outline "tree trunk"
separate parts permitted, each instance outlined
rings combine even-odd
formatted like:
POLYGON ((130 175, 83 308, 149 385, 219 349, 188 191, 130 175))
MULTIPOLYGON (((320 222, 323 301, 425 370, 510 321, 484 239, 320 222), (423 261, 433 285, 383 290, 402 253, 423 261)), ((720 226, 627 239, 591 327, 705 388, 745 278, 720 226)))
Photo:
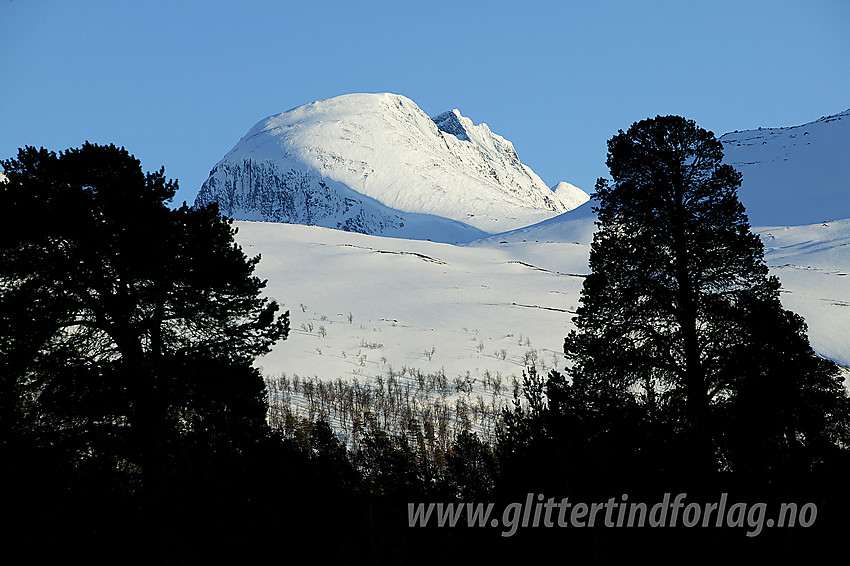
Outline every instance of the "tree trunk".
POLYGON ((687 236, 683 221, 685 217, 681 191, 676 196, 676 206, 681 209, 673 215, 675 238, 674 244, 675 274, 678 286, 677 301, 677 320, 681 332, 685 359, 684 378, 684 388, 686 399, 686 418, 689 437, 688 441, 687 468, 696 476, 701 476, 713 470, 714 466, 712 444, 707 422, 709 410, 705 369, 702 364, 700 342, 699 344, 697 296, 699 292, 691 277, 692 265, 687 243, 687 236))

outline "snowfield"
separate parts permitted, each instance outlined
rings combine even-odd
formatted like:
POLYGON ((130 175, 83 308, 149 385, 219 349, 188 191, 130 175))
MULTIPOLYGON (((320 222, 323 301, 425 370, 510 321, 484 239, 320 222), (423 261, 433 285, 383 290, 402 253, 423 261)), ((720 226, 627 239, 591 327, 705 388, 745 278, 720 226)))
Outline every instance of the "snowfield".
POLYGON ((364 235, 317 227, 255 222, 238 222, 237 239, 248 254, 262 254, 256 274, 268 280, 267 293, 290 309, 292 328, 291 336, 258 362, 266 373, 326 378, 382 376, 389 368, 417 368, 428 374, 443 370, 451 378, 469 371, 473 377, 488 372, 520 376, 528 360, 536 360, 540 368, 561 367, 563 338, 569 329, 587 265, 588 244, 553 242, 533 244, 522 243, 464 246, 364 235), (550 256, 550 262, 534 262, 539 255, 550 256))
POLYGON ((765 245, 765 256, 772 273, 780 278, 782 285, 782 301, 785 307, 804 316, 807 322, 810 341, 816 352, 845 366, 850 366, 850 219, 803 226, 756 229, 765 245))
MULTIPOLYGON (((237 240, 249 255, 263 255, 256 272, 268 281, 267 293, 289 308, 293 322, 291 336, 258 362, 265 373, 326 379, 346 378, 369 379, 404 367, 430 373, 444 371, 449 379, 467 374, 480 379, 485 371, 504 378, 519 377, 529 363, 543 371, 564 366, 562 346, 577 305, 584 276, 588 271, 589 243, 593 233, 592 214, 583 207, 536 226, 483 239, 463 246, 365 235, 317 227, 258 222, 237 222, 237 240)), ((805 317, 812 345, 820 355, 850 367, 850 229, 850 220, 807 226, 754 229, 765 242, 767 263, 782 282, 782 304, 805 317)))

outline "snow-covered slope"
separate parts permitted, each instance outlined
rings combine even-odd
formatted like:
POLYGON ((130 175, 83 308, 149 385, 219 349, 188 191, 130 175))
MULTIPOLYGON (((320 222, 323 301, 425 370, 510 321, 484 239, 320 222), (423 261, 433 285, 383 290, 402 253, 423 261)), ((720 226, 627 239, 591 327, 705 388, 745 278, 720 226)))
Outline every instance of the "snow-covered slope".
POLYGON ((850 218, 838 221, 802 226, 762 228, 755 229, 765 244, 765 257, 773 275, 778 276, 782 284, 781 298, 784 306, 806 318, 810 341, 817 352, 846 366, 850 366, 850 288, 850 218))
MULTIPOLYGON (((779 278, 782 284, 781 299, 785 307, 803 316, 808 324, 808 332, 813 348, 821 355, 850 368, 850 286, 850 218, 829 222, 798 226, 753 227, 753 231, 761 237, 765 247, 765 258, 771 273, 779 278)), ((588 272, 587 260, 597 218, 591 209, 596 203, 592 200, 579 208, 535 225, 485 238, 466 245, 472 248, 500 246, 502 253, 509 254, 517 260, 554 273, 562 273, 565 268, 580 273, 588 272)))
POLYGON ((725 160, 743 174, 740 197, 747 210, 752 225, 802 225, 850 217, 850 109, 842 113, 799 126, 780 128, 766 128, 725 134, 720 139, 723 145, 725 160))
POLYGON ((599 205, 597 201, 591 199, 571 211, 562 214, 533 225, 479 239, 468 244, 472 246, 489 245, 495 243, 546 242, 579 243, 589 246, 596 228, 597 216, 593 208, 599 205))
POLYGON ((565 212, 587 200, 585 192, 564 182, 552 190, 529 168, 521 163, 512 144, 482 124, 475 125, 455 109, 430 119, 412 100, 399 95, 387 94, 351 94, 308 104, 258 122, 213 169, 196 198, 197 206, 216 200, 225 214, 234 218, 317 225, 364 233, 451 242, 469 241, 482 236, 526 226, 565 212))
POLYGON ((562 345, 576 307, 587 263, 587 246, 553 243, 534 246, 503 244, 466 246, 374 236, 317 227, 265 222, 237 222, 237 240, 249 255, 262 254, 256 275, 268 280, 266 292, 291 311, 291 336, 258 361, 265 373, 326 379, 371 379, 405 367, 429 374, 444 371, 449 381, 468 372, 480 381, 485 372, 503 377, 506 384, 520 375, 532 359, 542 371, 563 365, 562 345))
MULTIPOLYGON (((527 363, 535 363, 541 371, 565 365, 561 349, 579 301, 589 250, 586 221, 593 218, 568 219, 569 213, 538 226, 541 230, 503 234, 464 246, 373 236, 315 227, 262 222, 238 222, 237 239, 249 255, 262 254, 257 275, 268 280, 267 293, 282 302, 292 315, 291 336, 258 362, 268 374, 282 373, 324 379, 349 378, 368 380, 405 367, 426 373, 445 372, 449 380, 467 373, 480 381, 485 372, 506 378, 520 377, 527 363)), ((783 304, 805 317, 811 342, 817 353, 850 367, 850 260, 850 220, 792 228, 771 228, 758 231, 766 243, 766 259, 772 272, 781 279, 783 304)))

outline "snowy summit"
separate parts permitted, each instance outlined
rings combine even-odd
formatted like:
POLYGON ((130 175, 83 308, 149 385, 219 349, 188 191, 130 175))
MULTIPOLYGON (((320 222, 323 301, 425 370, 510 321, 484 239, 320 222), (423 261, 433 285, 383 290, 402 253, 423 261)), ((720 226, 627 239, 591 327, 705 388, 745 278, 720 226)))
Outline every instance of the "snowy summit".
POLYGON ((540 222, 575 208, 587 201, 589 196, 579 188, 563 182, 550 189, 530 168, 521 163, 511 142, 492 132, 486 124, 476 125, 456 109, 430 118, 411 99, 395 94, 350 94, 305 105, 259 121, 213 169, 196 198, 196 206, 217 201, 223 214, 238 219, 314 225, 370 234, 447 242, 463 242, 540 222))

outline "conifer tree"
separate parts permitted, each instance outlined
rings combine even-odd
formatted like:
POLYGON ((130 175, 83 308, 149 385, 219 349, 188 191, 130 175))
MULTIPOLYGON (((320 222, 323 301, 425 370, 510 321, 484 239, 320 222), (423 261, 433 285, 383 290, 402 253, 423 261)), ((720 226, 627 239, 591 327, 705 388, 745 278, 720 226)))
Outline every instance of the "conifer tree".
POLYGON ((58 154, 30 147, 19 150, 17 158, 2 162, 8 180, 0 185, 0 205, 13 222, 3 223, 0 250, 0 427, 0 449, 17 444, 33 447, 62 447, 61 461, 69 466, 67 477, 94 477, 123 483, 114 489, 134 493, 139 484, 156 499, 156 491, 177 477, 210 473, 214 463, 239 453, 266 434, 265 384, 252 362, 288 333, 288 313, 278 314, 278 304, 262 295, 265 282, 252 274, 259 258, 249 259, 234 241, 235 228, 213 207, 172 209, 167 205, 178 185, 165 179, 164 172, 144 173, 139 161, 122 148, 88 144, 58 154))
POLYGON ((761 439, 775 451, 788 449, 788 444, 829 437, 833 443, 846 432, 846 399, 835 364, 823 361, 812 353, 800 318, 781 307, 778 280, 768 274, 760 239, 751 230, 737 192, 742 176, 722 161, 722 146, 713 134, 678 116, 658 117, 635 123, 609 140, 607 164, 613 180, 599 179, 596 188, 598 227, 590 250, 591 273, 584 282, 574 329, 565 340, 570 380, 549 380, 555 399, 569 389, 570 395, 592 400, 599 407, 616 408, 639 402, 647 414, 662 418, 682 433, 687 449, 684 459, 689 469, 704 472, 716 468, 720 434, 719 407, 728 408, 751 397, 754 383, 762 400, 775 399, 776 410, 763 412, 764 419, 781 419, 767 428, 784 432, 761 439), (817 400, 821 415, 814 429, 805 433, 801 408, 817 400))

